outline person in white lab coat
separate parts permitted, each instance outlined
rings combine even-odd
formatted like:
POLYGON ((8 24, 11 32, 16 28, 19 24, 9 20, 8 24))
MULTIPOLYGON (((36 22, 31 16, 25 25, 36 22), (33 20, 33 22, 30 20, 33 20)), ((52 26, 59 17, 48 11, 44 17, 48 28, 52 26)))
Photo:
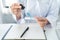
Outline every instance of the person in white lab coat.
MULTIPOLYGON (((23 15, 21 14, 23 14, 21 8, 20 3, 15 3, 11 5, 11 9, 14 15, 15 15, 18 22, 21 23, 24 18, 20 17, 23 16, 25 17, 26 15, 27 17, 26 13, 29 12, 30 12, 30 15, 35 18, 36 18, 37 23, 42 27, 50 27, 54 26, 55 28, 56 24, 56 20, 57 22, 59 8, 57 2, 57 0, 28 0, 23 4, 25 7, 25 16, 23 15)), ((24 1, 25 1, 26 0, 24 0, 24 1)))

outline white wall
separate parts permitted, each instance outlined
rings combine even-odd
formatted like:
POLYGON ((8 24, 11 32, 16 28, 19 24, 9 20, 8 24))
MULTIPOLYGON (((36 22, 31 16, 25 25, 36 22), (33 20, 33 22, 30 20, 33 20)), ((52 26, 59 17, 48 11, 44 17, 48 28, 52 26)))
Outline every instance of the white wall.
POLYGON ((2 6, 1 0, 0 1, 0 23, 2 23, 1 14, 2 13, 1 10, 1 4, 2 6))
POLYGON ((4 13, 8 13, 9 12, 7 8, 4 8, 4 6, 11 6, 12 3, 17 3, 19 1, 17 0, 1 0, 2 5, 1 9, 2 7, 2 12, 4 13))
POLYGON ((10 6, 12 3, 17 3, 19 1, 17 0, 5 0, 6 5, 10 6))

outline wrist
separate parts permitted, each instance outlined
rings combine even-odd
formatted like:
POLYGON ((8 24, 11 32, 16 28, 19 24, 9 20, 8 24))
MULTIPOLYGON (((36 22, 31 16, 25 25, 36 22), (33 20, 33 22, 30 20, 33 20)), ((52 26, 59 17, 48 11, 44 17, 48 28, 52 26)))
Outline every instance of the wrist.
POLYGON ((21 15, 16 15, 17 22, 19 19, 21 19, 21 15))

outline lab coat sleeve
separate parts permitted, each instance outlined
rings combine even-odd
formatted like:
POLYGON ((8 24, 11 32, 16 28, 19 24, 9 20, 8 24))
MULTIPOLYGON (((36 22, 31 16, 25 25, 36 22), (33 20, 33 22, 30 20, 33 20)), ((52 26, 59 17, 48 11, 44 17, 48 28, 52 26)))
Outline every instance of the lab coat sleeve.
POLYGON ((51 5, 50 6, 50 7, 47 17, 46 17, 49 22, 51 25, 51 26, 56 25, 56 22, 58 17, 59 7, 57 1, 58 0, 53 0, 51 5))

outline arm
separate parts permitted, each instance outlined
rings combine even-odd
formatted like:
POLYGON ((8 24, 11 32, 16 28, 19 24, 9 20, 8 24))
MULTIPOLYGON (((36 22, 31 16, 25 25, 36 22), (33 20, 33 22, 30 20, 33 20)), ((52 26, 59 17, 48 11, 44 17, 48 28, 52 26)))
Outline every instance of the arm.
POLYGON ((58 17, 59 7, 57 1, 58 0, 52 0, 52 3, 47 16, 46 18, 49 22, 51 25, 52 26, 54 26, 55 25, 56 27, 56 22, 58 17))
POLYGON ((56 21, 57 21, 59 8, 56 0, 52 0, 50 7, 48 11, 47 17, 45 18, 42 17, 36 18, 39 25, 40 25, 43 29, 45 25, 48 25, 48 23, 51 24, 52 27, 55 23, 56 26, 56 21))
POLYGON ((22 6, 18 3, 14 3, 13 5, 12 3, 11 10, 16 17, 17 23, 22 23, 23 20, 22 15, 23 17, 22 12, 23 7, 20 7, 22 6))

